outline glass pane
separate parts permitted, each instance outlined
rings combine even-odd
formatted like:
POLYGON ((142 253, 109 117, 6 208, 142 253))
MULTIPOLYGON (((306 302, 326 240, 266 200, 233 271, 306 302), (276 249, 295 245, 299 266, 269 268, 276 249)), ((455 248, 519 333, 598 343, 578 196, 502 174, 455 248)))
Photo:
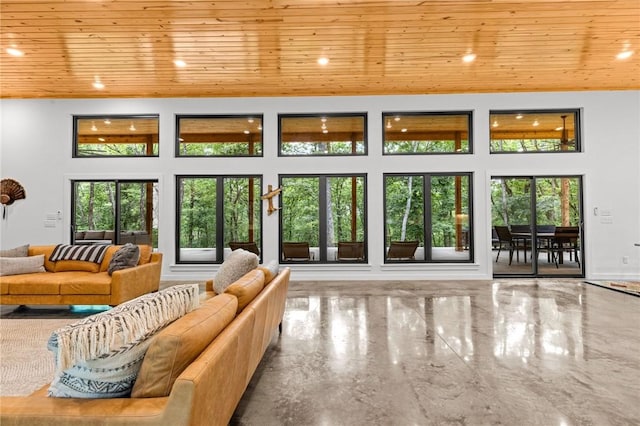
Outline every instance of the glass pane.
POLYGON ((261 213, 260 209, 261 179, 257 177, 230 177, 224 179, 224 241, 229 250, 225 250, 225 256, 230 254, 232 248, 237 246, 252 251, 259 251, 261 247, 261 236, 260 223, 261 213), (231 247, 231 243, 239 243, 233 247, 231 247), (255 247, 249 244, 255 242, 255 247))
POLYGON ((327 259, 345 261, 365 261, 365 249, 364 238, 365 232, 364 213, 365 203, 364 196, 365 190, 364 186, 365 180, 362 176, 328 177, 327 182, 327 259))
POLYGON ((510 111, 492 112, 490 116, 491 134, 490 149, 491 153, 498 152, 560 152, 564 151, 575 152, 580 150, 579 142, 578 110, 567 110, 565 111, 510 111))
POLYGON ((74 211, 73 224, 74 233, 71 240, 72 244, 115 243, 115 237, 114 233, 115 225, 115 210, 116 188, 115 182, 83 181, 77 181, 73 183, 74 203, 74 211))
POLYGON ((494 264, 494 274, 532 274, 534 269, 530 258, 532 231, 532 209, 531 202, 532 180, 528 178, 492 178, 491 186, 492 220, 493 232, 492 245, 496 256, 494 264))
POLYGON ((179 248, 178 261, 185 262, 216 262, 216 179, 211 177, 197 178, 186 177, 177 179, 178 197, 178 218, 179 248))
POLYGON ((262 156, 262 115, 253 116, 201 116, 197 117, 187 116, 177 118, 177 137, 178 141, 177 156, 262 156))
POLYGON ((328 115, 296 116, 279 115, 280 125, 280 155, 287 156, 343 155, 366 155, 366 115, 360 114, 344 114, 336 115, 326 114, 328 115))
POLYGON ((421 154, 444 153, 470 153, 470 130, 471 112, 447 114, 421 113, 383 113, 384 135, 384 154, 421 154))
POLYGON ((536 179, 536 203, 538 263, 538 273, 546 275, 577 275, 581 273, 581 238, 580 177, 542 177, 536 179))
POLYGON ((118 244, 124 244, 129 243, 150 245, 157 247, 157 210, 158 185, 154 182, 124 182, 119 184, 120 194, 120 222, 118 244))
POLYGON ((282 177, 281 184, 283 189, 281 193, 282 211, 281 209, 282 237, 283 251, 282 260, 312 260, 319 261, 319 177, 282 177), (305 244, 308 245, 310 259, 305 259, 305 244), (286 248, 291 246, 291 252, 296 256, 287 256, 286 248), (288 243, 304 243, 300 245, 292 245, 288 243))
POLYGON ((75 116, 74 121, 74 156, 80 157, 129 156, 133 157, 142 156, 158 156, 159 126, 159 116, 75 116))
POLYGON ((420 175, 407 175, 405 176, 385 176, 385 202, 386 210, 385 235, 386 259, 393 261, 424 260, 424 207, 424 178, 420 175), (417 242, 418 247, 402 244, 402 242, 417 242))
POLYGON ((466 175, 457 176, 431 176, 431 205, 432 249, 431 256, 432 260, 470 260, 469 241, 469 188, 470 176, 466 175))

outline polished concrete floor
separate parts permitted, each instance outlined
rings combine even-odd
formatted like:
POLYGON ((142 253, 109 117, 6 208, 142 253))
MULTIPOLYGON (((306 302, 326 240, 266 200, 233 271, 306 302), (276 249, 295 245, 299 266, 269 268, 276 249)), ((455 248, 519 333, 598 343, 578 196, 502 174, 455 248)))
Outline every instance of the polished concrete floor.
POLYGON ((282 335, 275 336, 233 417, 231 425, 639 425, 640 417, 640 298, 573 280, 504 280, 489 281, 291 282, 282 335))

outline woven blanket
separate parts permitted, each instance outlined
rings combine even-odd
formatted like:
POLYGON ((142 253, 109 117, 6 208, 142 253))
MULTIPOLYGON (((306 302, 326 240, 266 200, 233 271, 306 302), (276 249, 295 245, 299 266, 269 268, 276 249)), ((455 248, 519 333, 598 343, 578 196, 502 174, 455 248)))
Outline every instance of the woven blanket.
POLYGON ((58 244, 49 258, 49 261, 54 262, 61 260, 74 260, 87 261, 97 263, 101 263, 105 255, 107 248, 110 246, 106 244, 84 245, 74 245, 58 244))

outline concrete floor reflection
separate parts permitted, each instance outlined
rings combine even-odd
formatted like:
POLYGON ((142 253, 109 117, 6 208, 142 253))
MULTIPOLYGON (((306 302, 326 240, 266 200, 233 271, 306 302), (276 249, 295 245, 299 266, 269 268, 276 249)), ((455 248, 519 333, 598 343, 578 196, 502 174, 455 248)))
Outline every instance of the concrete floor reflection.
POLYGON ((639 349, 640 298, 569 280, 502 280, 496 281, 292 282, 281 336, 275 336, 234 416, 232 424, 261 425, 388 425, 507 424, 528 425, 639 424, 640 414, 636 398, 640 395, 639 349))

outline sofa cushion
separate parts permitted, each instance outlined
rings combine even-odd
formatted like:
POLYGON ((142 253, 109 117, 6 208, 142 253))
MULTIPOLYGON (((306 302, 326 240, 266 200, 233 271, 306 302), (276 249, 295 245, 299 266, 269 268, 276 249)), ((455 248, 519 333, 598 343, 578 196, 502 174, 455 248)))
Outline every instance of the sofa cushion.
POLYGON ((277 260, 272 260, 267 264, 259 265, 258 268, 264 272, 265 276, 265 285, 272 281, 279 273, 279 264, 277 260))
POLYGON ((104 312, 83 319, 73 324, 61 328, 53 332, 48 342, 48 348, 54 353, 55 371, 54 378, 49 388, 48 395, 55 397, 98 398, 125 397, 130 394, 145 353, 154 333, 197 307, 199 303, 199 289, 197 284, 173 286, 158 292, 144 295, 104 312))
POLYGON ((89 230, 85 231, 84 238, 84 239, 89 240, 100 240, 104 239, 105 230, 89 230))
POLYGON ((153 251, 153 247, 149 245, 143 244, 142 245, 138 245, 138 246, 140 250, 140 258, 138 264, 141 265, 146 264, 150 262, 152 253, 153 251))
POLYGON ((78 271, 97 273, 100 269, 100 264, 88 261, 76 260, 60 260, 55 262, 55 264, 53 272, 78 271))
POLYGON ((258 266, 259 259, 257 255, 243 249, 237 249, 232 251, 228 258, 223 262, 214 278, 214 291, 218 294, 222 294, 227 287, 248 272, 258 266))
POLYGON ((115 271, 133 267, 137 265, 140 257, 140 250, 138 246, 130 243, 127 243, 116 251, 110 261, 108 269, 108 274, 112 275, 115 271))
POLYGON ((90 273, 78 273, 70 274, 71 276, 59 281, 61 295, 107 295, 111 294, 111 278, 106 272, 90 273))
POLYGON ((76 260, 89 261, 97 263, 101 263, 108 247, 109 246, 104 244, 82 245, 78 245, 58 244, 53 251, 49 259, 50 261, 55 262, 62 260, 76 260))
POLYGON ((44 255, 35 255, 37 256, 17 257, 0 257, 0 276, 5 276, 41 272, 45 272, 44 263, 44 255))
POLYGON ((234 319, 237 308, 237 299, 231 295, 223 294, 214 297, 202 303, 199 308, 189 313, 162 330, 153 337, 144 359, 132 391, 131 396, 135 398, 143 398, 168 396, 176 379, 184 370, 218 335, 234 319))
POLYGON ((264 287, 265 281, 265 276, 263 271, 259 269, 253 269, 230 285, 225 289, 225 293, 235 296, 238 300, 237 313, 240 313, 244 308, 247 305, 256 297, 264 287))
POLYGON ((0 257, 26 257, 28 256, 29 246, 28 244, 20 246, 11 249, 1 250, 0 251, 0 257))

